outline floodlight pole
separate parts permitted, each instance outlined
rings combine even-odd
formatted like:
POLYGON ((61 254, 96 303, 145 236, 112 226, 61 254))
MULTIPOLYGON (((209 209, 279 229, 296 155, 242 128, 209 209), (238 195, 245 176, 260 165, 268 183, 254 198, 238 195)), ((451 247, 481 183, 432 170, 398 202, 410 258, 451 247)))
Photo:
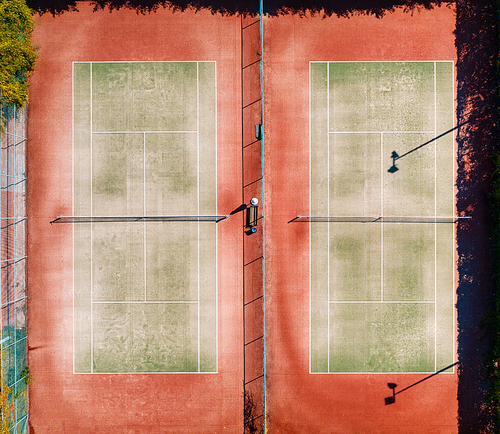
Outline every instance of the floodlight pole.
POLYGON ((385 398, 385 404, 388 405, 395 403, 395 398, 396 394, 395 389, 397 386, 397 384, 393 383, 387 383, 388 387, 392 390, 393 394, 391 397, 385 398))

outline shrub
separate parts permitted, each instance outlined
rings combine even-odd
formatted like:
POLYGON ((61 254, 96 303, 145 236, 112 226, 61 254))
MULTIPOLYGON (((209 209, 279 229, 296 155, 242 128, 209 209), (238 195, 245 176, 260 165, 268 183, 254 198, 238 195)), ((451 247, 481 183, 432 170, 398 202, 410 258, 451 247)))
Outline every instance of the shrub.
POLYGON ((19 108, 23 106, 26 100, 28 87, 27 80, 33 70, 36 57, 36 53, 31 43, 31 36, 34 26, 32 16, 32 11, 26 4, 24 0, 0 0, 0 103, 7 105, 13 105, 19 108))

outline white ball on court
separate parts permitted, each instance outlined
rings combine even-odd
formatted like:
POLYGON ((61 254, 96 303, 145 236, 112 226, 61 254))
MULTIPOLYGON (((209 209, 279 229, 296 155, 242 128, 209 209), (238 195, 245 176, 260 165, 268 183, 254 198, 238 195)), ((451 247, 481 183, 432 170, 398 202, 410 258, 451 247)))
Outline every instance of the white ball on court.
POLYGON ((256 198, 252 198, 250 202, 251 205, 256 206, 259 202, 260 201, 256 198))

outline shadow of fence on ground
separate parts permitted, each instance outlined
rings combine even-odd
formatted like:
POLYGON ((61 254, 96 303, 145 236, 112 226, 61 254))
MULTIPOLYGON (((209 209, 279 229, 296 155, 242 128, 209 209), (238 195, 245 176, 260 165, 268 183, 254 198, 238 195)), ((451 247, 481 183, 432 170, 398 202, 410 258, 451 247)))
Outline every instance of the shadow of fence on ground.
POLYGON ((458 225, 457 232, 459 282, 457 292, 459 378, 458 392, 459 419, 459 433, 481 433, 491 431, 492 417, 486 405, 488 382, 484 367, 489 340, 480 324, 491 307, 492 296, 495 290, 492 266, 492 245, 491 241, 492 219, 489 208, 493 165, 492 156, 498 149, 496 65, 497 47, 497 18, 495 9, 490 2, 461 0, 456 3, 457 13, 456 38, 457 56, 457 118, 459 124, 471 120, 457 131, 458 152, 457 161, 457 211, 472 216, 472 220, 458 225))

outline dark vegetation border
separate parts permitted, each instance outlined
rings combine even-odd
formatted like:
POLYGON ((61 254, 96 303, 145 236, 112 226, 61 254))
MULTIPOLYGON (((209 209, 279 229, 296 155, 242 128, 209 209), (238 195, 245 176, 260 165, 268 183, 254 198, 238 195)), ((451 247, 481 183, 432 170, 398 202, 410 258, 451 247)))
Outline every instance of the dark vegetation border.
POLYGON ((489 312, 488 312, 482 325, 487 334, 487 348, 485 360, 486 375, 489 380, 486 396, 486 403, 485 408, 489 413, 491 421, 485 432, 500 433, 500 158, 498 121, 499 113, 500 63, 499 51, 500 41, 500 0, 492 0, 491 5, 490 22, 492 27, 489 37, 493 46, 495 42, 496 54, 490 58, 490 63, 495 65, 497 91, 493 93, 489 109, 483 110, 490 113, 494 120, 491 131, 494 136, 490 139, 494 145, 490 152, 493 167, 490 182, 491 189, 488 202, 491 220, 491 226, 490 231, 493 250, 492 259, 492 275, 494 282, 489 312))
POLYGON ((457 132, 458 153, 457 160, 457 212, 473 216, 470 221, 459 225, 457 229, 458 266, 459 279, 457 293, 459 379, 458 388, 459 434, 500 432, 500 413, 497 408, 500 397, 500 370, 492 369, 500 358, 500 292, 495 290, 494 270, 500 270, 500 256, 494 257, 494 245, 499 245, 500 237, 494 238, 495 233, 499 234, 500 195, 493 195, 494 156, 498 151, 498 12, 492 1, 482 0, 460 0, 456 2, 457 94, 457 121, 463 125, 457 132))
MULTIPOLYGON (((319 16, 349 16, 362 14, 380 17, 401 6, 409 13, 442 5, 456 8, 457 88, 457 124, 462 125, 457 131, 458 154, 457 159, 457 213, 473 216, 471 220, 457 226, 458 271, 459 277, 457 292, 458 354, 458 418, 460 434, 500 432, 500 158, 498 150, 498 44, 499 0, 458 0, 454 3, 439 1, 381 0, 264 0, 264 12, 269 15, 296 14, 302 16, 309 12, 319 16)), ((95 9, 132 9, 139 13, 153 12, 159 8, 169 8, 175 11, 208 9, 213 13, 226 15, 243 14, 258 14, 259 0, 127 0, 92 0, 95 9)), ((38 13, 59 14, 77 9, 77 2, 70 0, 27 0, 27 4, 38 13)))

